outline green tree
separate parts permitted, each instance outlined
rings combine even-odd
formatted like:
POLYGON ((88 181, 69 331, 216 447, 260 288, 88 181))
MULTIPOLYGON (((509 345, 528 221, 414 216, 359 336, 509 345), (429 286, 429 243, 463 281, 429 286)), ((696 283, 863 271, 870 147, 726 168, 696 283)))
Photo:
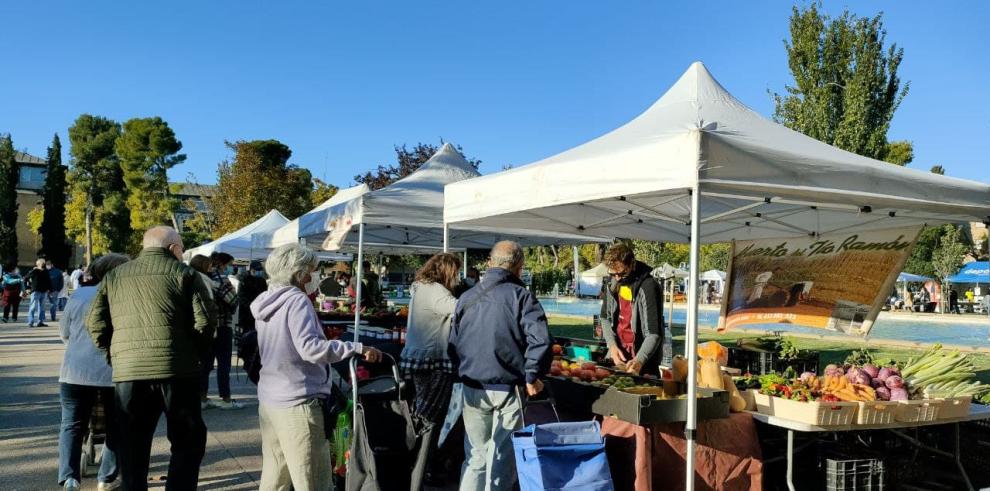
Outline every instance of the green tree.
POLYGON ((871 18, 862 18, 845 11, 836 19, 819 11, 819 5, 814 3, 804 9, 794 7, 790 21, 790 41, 785 41, 789 67, 794 79, 794 85, 786 85, 784 94, 774 93, 775 120, 790 128, 842 149, 872 158, 902 165, 910 163, 913 158, 912 144, 906 141, 888 142, 887 135, 894 113, 909 90, 909 83, 902 85, 897 73, 904 51, 895 44, 886 47, 886 36, 881 13, 871 18))
POLYGON ((259 218, 274 208, 290 219, 297 217, 312 208, 313 181, 309 171, 287 163, 292 154, 290 148, 277 140, 256 140, 225 143, 235 153, 232 160, 221 162, 218 168, 218 182, 216 195, 208 200, 216 215, 216 225, 215 234, 220 235, 237 229, 259 218))
POLYGON ((313 207, 320 205, 334 196, 339 191, 338 187, 323 181, 317 178, 313 178, 313 189, 311 198, 313 207))
POLYGON ((942 234, 932 255, 932 266, 935 274, 942 287, 942 311, 945 312, 945 302, 948 297, 946 278, 958 272, 968 248, 961 239, 961 232, 957 226, 950 224, 941 226, 942 234))
POLYGON ((939 165, 935 165, 931 167, 930 172, 934 174, 942 175, 946 174, 945 173, 943 166, 939 165))
POLYGON ((903 270, 906 272, 923 276, 934 277, 936 274, 934 270, 932 260, 934 251, 944 231, 942 227, 928 227, 921 231, 909 256, 905 263, 903 270))
POLYGON ((700 256, 700 265, 701 271, 716 270, 723 271, 727 271, 729 263, 729 259, 731 246, 727 243, 714 243, 701 245, 700 256))
POLYGON ((20 179, 21 172, 14 157, 14 143, 9 134, 0 136, 0 264, 5 268, 10 265, 17 264, 17 183, 20 179))
MULTIPOLYGON (((438 145, 418 143, 410 150, 405 145, 393 147, 396 153, 396 164, 384 165, 378 165, 376 169, 354 177, 355 182, 367 184, 371 190, 375 190, 386 186, 413 173, 427 161, 434 154, 438 151, 443 142, 438 145)), ((477 159, 466 159, 476 170, 482 162, 477 159)), ((463 150, 459 145, 455 148, 463 155, 463 150)))
POLYGON ((127 207, 127 194, 121 167, 115 152, 115 143, 121 132, 119 123, 104 117, 82 114, 69 129, 72 163, 68 176, 69 201, 66 207, 66 230, 69 236, 79 243, 86 243, 86 217, 89 216, 91 224, 91 237, 93 246, 88 255, 127 251, 131 244, 132 230, 130 223, 130 213, 127 207))
POLYGON ((178 201, 171 197, 167 173, 169 169, 185 161, 187 156, 179 153, 182 144, 167 123, 159 117, 129 119, 123 125, 123 132, 116 141, 115 148, 123 173, 123 178, 128 191, 127 204, 130 211, 130 225, 134 230, 142 231, 159 224, 169 223, 174 227, 178 227, 175 212, 179 205, 178 201))
POLYGON ((0 261, 5 266, 17 263, 18 257, 16 228, 18 208, 16 190, 19 180, 19 167, 15 159, 15 152, 10 134, 0 135, 0 261))
POLYGON ((66 230, 66 167, 62 165, 61 157, 62 149, 59 136, 55 133, 51 145, 48 149, 46 163, 46 173, 42 204, 43 215, 37 232, 41 237, 41 253, 59 267, 66 268, 71 255, 71 246, 67 243, 66 230))

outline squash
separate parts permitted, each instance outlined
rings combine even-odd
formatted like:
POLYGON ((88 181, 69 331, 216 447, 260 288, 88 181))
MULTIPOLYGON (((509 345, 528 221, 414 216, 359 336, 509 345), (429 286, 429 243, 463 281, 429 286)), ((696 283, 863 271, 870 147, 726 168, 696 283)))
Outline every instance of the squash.
POLYGON ((688 373, 688 362, 682 355, 673 356, 671 369, 673 380, 676 382, 683 382, 687 379, 688 373))
POLYGON ((703 360, 715 360, 721 366, 727 365, 728 361, 728 350, 718 342, 714 341, 709 341, 698 346, 698 356, 703 360))
POLYGON ((731 412, 741 412, 747 409, 747 403, 745 398, 740 393, 731 378, 728 374, 724 374, 722 378, 725 389, 729 394, 729 404, 731 412))
POLYGON ((708 359, 704 359, 699 362, 699 376, 698 385, 701 387, 719 390, 725 390, 721 370, 717 361, 708 359))

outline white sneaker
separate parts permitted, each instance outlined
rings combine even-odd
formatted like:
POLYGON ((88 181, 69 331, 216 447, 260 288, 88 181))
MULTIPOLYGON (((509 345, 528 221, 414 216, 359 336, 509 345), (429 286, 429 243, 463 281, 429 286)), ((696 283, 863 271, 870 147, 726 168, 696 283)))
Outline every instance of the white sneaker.
POLYGON ((63 485, 63 489, 66 490, 76 491, 80 490, 81 486, 79 482, 75 478, 71 478, 66 479, 63 485))
POLYGON ((98 491, 111 491, 119 489, 121 486, 121 479, 115 479, 114 481, 108 482, 99 482, 97 487, 98 491))
POLYGON ((232 400, 226 401, 221 400, 215 403, 215 407, 216 407, 222 410, 231 410, 242 409, 244 406, 240 403, 232 400))

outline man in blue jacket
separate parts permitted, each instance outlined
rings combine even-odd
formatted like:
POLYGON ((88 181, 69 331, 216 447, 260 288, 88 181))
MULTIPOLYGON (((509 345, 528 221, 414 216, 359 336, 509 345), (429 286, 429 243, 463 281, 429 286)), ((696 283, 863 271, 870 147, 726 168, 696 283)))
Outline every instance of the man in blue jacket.
POLYGON ((463 468, 460 491, 512 489, 516 479, 511 434, 522 427, 522 404, 516 391, 524 385, 528 396, 534 396, 544 389, 540 378, 548 372, 552 354, 546 315, 534 295, 527 290, 519 278, 523 267, 523 251, 517 243, 504 241, 495 245, 490 254, 489 268, 480 283, 463 294, 458 301, 451 322, 448 351, 452 364, 464 386, 465 463, 463 468))

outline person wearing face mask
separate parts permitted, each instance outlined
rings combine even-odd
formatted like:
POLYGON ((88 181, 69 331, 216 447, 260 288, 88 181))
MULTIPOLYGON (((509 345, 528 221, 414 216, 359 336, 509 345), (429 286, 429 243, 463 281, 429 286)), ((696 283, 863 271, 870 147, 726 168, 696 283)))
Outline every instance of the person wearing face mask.
POLYGON ((217 307, 218 323, 212 356, 209 359, 207 369, 211 368, 215 358, 217 386, 221 401, 212 401, 208 398, 209 384, 209 371, 204 371, 205 375, 201 389, 204 397, 201 403, 203 409, 214 407, 227 410, 232 409, 242 409, 243 405, 231 399, 230 379, 233 345, 233 334, 232 317, 238 303, 236 290, 228 278, 234 258, 229 254, 221 252, 213 252, 210 257, 212 268, 209 275, 212 282, 213 296, 217 307))
POLYGON ((318 260, 313 251, 299 244, 288 244, 275 249, 267 258, 265 268, 269 278, 269 289, 258 296, 250 305, 254 317, 261 360, 260 378, 257 385, 263 460, 260 489, 266 491, 292 488, 298 490, 327 490, 333 488, 329 436, 329 410, 334 404, 329 365, 357 355, 370 362, 381 360, 381 352, 358 343, 326 340, 316 312, 304 289, 311 282, 318 260))
POLYGON ((171 453, 167 480, 169 489, 196 489, 206 442, 206 427, 202 419, 199 392, 203 355, 209 347, 217 323, 216 310, 210 298, 209 287, 191 267, 182 263, 183 244, 177 230, 166 226, 156 226, 146 232, 143 239, 143 249, 137 258, 113 269, 103 277, 92 301, 86 324, 97 347, 108 353, 113 369, 114 397, 120 438, 117 443, 118 466, 123 490, 147 490, 151 447, 158 419, 165 414, 171 453))

